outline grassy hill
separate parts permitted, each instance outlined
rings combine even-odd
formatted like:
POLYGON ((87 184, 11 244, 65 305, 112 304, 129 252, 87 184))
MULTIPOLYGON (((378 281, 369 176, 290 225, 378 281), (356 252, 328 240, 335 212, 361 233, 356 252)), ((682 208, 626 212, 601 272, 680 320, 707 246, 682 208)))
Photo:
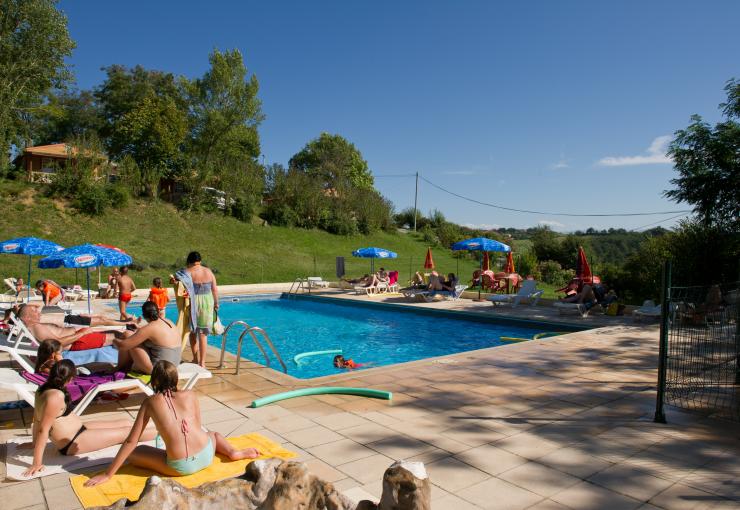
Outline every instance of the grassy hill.
MULTIPOLYGON (((399 270, 401 283, 408 281, 410 273, 422 267, 427 247, 416 234, 388 233, 348 237, 332 235, 322 231, 297 229, 249 224, 218 214, 186 214, 163 202, 133 201, 121 210, 110 209, 102 216, 92 217, 79 213, 64 202, 42 196, 35 188, 20 182, 0 181, 0 199, 5 217, 0 228, 0 240, 24 236, 38 236, 68 246, 89 242, 111 244, 126 250, 133 257, 135 265, 131 275, 139 287, 148 287, 154 275, 164 277, 183 266, 187 253, 192 250, 200 251, 205 263, 215 270, 219 283, 225 284, 293 281, 294 277, 314 275, 335 279, 335 256, 345 256, 347 275, 356 276, 369 271, 370 260, 352 258, 351 251, 363 246, 378 246, 398 252, 399 258, 392 261, 375 261, 391 270, 399 270)), ((475 260, 454 258, 449 250, 435 249, 434 258, 439 271, 458 272, 467 280, 478 265, 475 260)), ((43 270, 34 267, 34 277, 49 277, 63 284, 84 283, 84 271, 71 269, 43 270)), ((0 273, 2 277, 26 275, 28 258, 15 255, 0 255, 0 273)), ((103 268, 102 278, 105 282, 109 271, 103 268)), ((97 272, 91 271, 91 280, 97 281, 97 272)))

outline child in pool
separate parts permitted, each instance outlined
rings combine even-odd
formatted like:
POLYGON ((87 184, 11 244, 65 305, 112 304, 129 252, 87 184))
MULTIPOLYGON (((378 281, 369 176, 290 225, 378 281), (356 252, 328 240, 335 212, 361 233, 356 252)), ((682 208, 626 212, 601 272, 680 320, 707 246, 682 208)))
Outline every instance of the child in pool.
POLYGON ((333 360, 333 364, 335 368, 353 369, 371 365, 371 363, 356 363, 351 359, 346 359, 341 355, 336 355, 333 360))

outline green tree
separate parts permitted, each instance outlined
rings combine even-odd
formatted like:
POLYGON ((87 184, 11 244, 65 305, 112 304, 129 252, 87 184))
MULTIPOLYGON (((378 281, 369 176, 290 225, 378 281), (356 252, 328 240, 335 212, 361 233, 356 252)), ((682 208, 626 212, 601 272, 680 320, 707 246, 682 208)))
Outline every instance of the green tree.
POLYGON ((264 118, 261 109, 261 103, 257 96, 259 86, 256 76, 249 76, 241 54, 238 50, 222 52, 216 50, 209 56, 210 68, 203 77, 192 81, 182 80, 188 105, 190 127, 189 152, 195 161, 193 166, 209 168, 214 158, 233 157, 247 157, 256 160, 260 153, 260 144, 257 128, 264 118))
POLYGON ((59 90, 49 95, 48 102, 33 116, 32 125, 32 137, 35 144, 44 144, 68 142, 74 138, 90 134, 98 135, 103 127, 103 119, 95 98, 91 91, 81 90, 59 90))
POLYGON ((355 188, 372 190, 374 181, 367 162, 363 158, 359 150, 351 143, 341 136, 322 133, 319 137, 311 141, 299 152, 292 157, 289 162, 289 167, 305 173, 312 178, 318 180, 325 189, 355 188))
POLYGON ((698 218, 705 226, 740 232, 740 125, 737 121, 740 117, 740 81, 731 78, 726 85, 727 103, 720 105, 725 116, 725 120, 716 124, 713 128, 698 115, 693 115, 691 124, 685 129, 677 131, 668 152, 674 159, 674 165, 680 176, 670 181, 675 187, 665 192, 665 196, 674 200, 691 204, 698 218))
POLYGON ((140 66, 130 69, 117 65, 105 68, 107 78, 94 92, 100 105, 104 120, 102 131, 111 157, 120 161, 126 154, 131 156, 140 170, 145 186, 151 195, 156 196, 158 183, 163 176, 178 176, 184 167, 182 152, 187 132, 187 121, 186 102, 173 75, 159 71, 147 70, 140 66))
POLYGON ((0 0, 0 155, 0 172, 7 168, 8 162, 5 156, 9 154, 11 145, 23 146, 30 135, 29 130, 29 118, 43 105, 46 94, 54 87, 63 87, 72 75, 64 59, 70 56, 75 45, 68 32, 66 16, 56 8, 56 2, 52 0, 0 0))

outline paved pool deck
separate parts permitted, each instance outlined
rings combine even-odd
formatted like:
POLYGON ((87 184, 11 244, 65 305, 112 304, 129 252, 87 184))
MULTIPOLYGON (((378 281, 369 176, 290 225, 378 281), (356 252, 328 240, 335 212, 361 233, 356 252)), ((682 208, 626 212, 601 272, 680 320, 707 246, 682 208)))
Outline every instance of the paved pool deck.
MULTIPOLYGON (((234 358, 229 355, 226 367, 218 369, 218 350, 210 350, 208 364, 215 377, 197 384, 206 427, 230 436, 257 431, 299 454, 314 473, 331 482, 353 499, 379 498, 383 471, 396 459, 423 460, 433 483, 433 509, 464 509, 719 509, 740 508, 740 424, 668 409, 668 424, 654 424, 658 325, 635 324, 630 317, 560 316, 550 307, 493 308, 491 304, 464 299, 456 302, 407 303, 397 296, 365 297, 331 290, 317 294, 325 298, 354 299, 425 308, 583 324, 595 328, 558 337, 355 372, 308 381, 297 380, 248 361, 242 361, 240 375, 234 375, 234 358), (345 385, 393 391, 393 402, 348 396, 332 395, 295 398, 257 409, 247 407, 255 397, 313 385, 345 385)), ((77 509, 81 507, 64 474, 27 482, 4 481, 4 463, 0 465, 0 500, 4 510, 23 508, 77 509)), ((82 419, 133 419, 142 397, 134 395, 124 402, 92 405, 82 419)), ((0 440, 29 433, 31 413, 27 410, 0 411, 0 440)), ((0 391, 0 401, 16 400, 15 395, 0 391)), ((0 366, 9 366, 8 357, 0 357, 0 366)))

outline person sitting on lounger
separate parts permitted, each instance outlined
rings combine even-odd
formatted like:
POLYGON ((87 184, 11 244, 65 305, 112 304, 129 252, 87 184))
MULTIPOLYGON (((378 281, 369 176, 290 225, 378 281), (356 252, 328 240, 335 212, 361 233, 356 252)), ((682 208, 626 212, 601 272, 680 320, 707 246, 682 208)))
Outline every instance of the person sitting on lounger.
POLYGON ((61 287, 55 282, 51 280, 38 280, 35 285, 35 287, 41 294, 44 305, 50 306, 55 305, 63 300, 64 295, 61 287))
POLYGON ((131 369, 142 374, 151 374, 154 366, 159 360, 165 360, 177 366, 181 363, 182 340, 179 332, 172 322, 165 318, 161 318, 157 304, 148 300, 142 306, 142 317, 149 323, 139 328, 135 333, 127 337, 114 340, 114 344, 119 351, 118 364, 118 369, 125 372, 131 369))
MULTIPOLYGON (((63 360, 54 364, 50 371, 47 381, 36 392, 32 429, 32 442, 21 445, 22 448, 33 447, 33 463, 22 475, 31 476, 43 470, 43 456, 46 445, 49 438, 62 455, 73 455, 82 454, 106 448, 124 442, 131 430, 131 425, 122 422, 120 418, 114 421, 88 421, 83 424, 79 416, 71 413, 70 398, 66 388, 76 373, 75 364, 69 360, 63 360)), ((149 441, 155 437, 157 431, 152 428, 144 429, 142 426, 138 438, 149 441)))
POLYGON ((161 360, 152 369, 151 385, 155 395, 146 398, 138 412, 134 425, 127 439, 122 445, 112 463, 105 473, 94 477, 86 482, 84 486, 94 486, 105 482, 114 476, 126 460, 133 465, 156 471, 167 476, 183 476, 198 472, 210 466, 216 453, 223 455, 232 461, 257 458, 261 453, 255 448, 237 450, 219 433, 202 430, 200 406, 197 394, 191 390, 177 391, 178 377, 177 367, 167 361, 161 360), (154 447, 135 444, 140 440, 150 419, 152 419, 166 447, 166 451, 154 447))
POLYGON ((20 305, 19 317, 34 336, 40 342, 46 340, 55 340, 59 341, 63 348, 67 348, 70 350, 84 350, 97 348, 112 344, 115 334, 111 332, 99 331, 90 331, 89 327, 77 329, 72 327, 62 327, 44 323, 38 306, 34 306, 20 305))
MULTIPOLYGON (((130 329, 136 327, 136 322, 132 319, 122 321, 118 319, 111 318, 107 316, 98 314, 76 314, 46 313, 48 314, 41 313, 40 319, 41 323, 55 325, 60 327, 77 326, 95 327, 104 326, 125 326, 130 329)), ((14 306, 11 310, 18 315, 20 315, 20 310, 26 306, 36 307, 42 312, 44 304, 37 302, 30 302, 14 306)))
POLYGON ((454 293, 456 287, 458 283, 458 279, 454 273, 449 273, 446 281, 441 282, 442 290, 454 293))
POLYGON ((432 271, 432 272, 429 278, 428 290, 433 291, 440 291, 444 290, 443 285, 443 281, 439 275, 436 271, 432 271))
POLYGON ((369 274, 365 274, 362 277, 348 280, 343 280, 350 284, 355 285, 368 285, 372 280, 372 279, 369 274))

